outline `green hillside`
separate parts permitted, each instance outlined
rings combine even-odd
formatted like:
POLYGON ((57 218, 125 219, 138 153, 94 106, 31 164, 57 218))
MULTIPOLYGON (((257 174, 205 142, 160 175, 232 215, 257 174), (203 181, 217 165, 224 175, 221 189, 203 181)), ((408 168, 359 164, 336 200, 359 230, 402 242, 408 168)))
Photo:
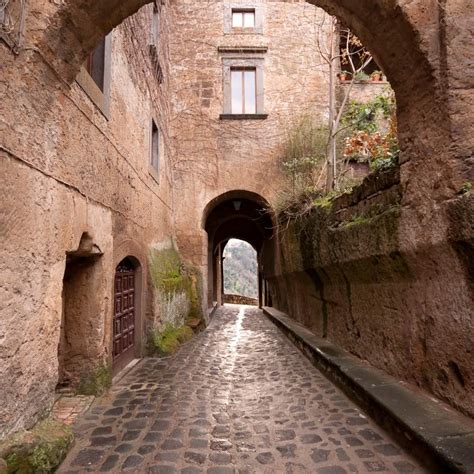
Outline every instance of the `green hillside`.
POLYGON ((257 256, 256 252, 250 244, 239 240, 231 239, 224 250, 224 290, 225 294, 235 294, 254 298, 258 298, 258 291, 257 286, 258 282, 257 275, 257 256))

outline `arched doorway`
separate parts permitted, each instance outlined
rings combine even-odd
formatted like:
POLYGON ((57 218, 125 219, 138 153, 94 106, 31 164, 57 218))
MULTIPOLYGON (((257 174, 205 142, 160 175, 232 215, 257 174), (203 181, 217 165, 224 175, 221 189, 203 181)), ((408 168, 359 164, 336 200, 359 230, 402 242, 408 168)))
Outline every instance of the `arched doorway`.
POLYGON ((93 370, 101 356, 100 342, 98 337, 91 341, 91 334, 100 333, 104 323, 103 319, 97 317, 97 309, 100 305, 99 287, 103 270, 102 252, 89 233, 84 232, 81 237, 80 242, 76 250, 66 252, 66 262, 62 285, 62 310, 60 332, 60 338, 58 346, 58 374, 57 389, 76 389, 80 384, 82 379, 93 370))
POLYGON ((208 235, 208 306, 221 305, 224 301, 223 260, 224 256, 224 250, 229 240, 236 239, 246 242, 252 246, 257 253, 258 281, 258 302, 260 307, 264 300, 263 270, 264 272, 262 257, 265 247, 271 245, 271 240, 275 226, 270 205, 263 197, 255 193, 243 190, 235 190, 223 194, 214 199, 206 206, 203 216, 203 225, 208 235))
POLYGON ((117 266, 115 270, 114 287, 114 304, 113 327, 112 352, 113 372, 117 373, 133 360, 136 354, 136 341, 139 331, 137 332, 139 315, 139 281, 137 274, 140 266, 137 260, 132 257, 125 257, 117 266))

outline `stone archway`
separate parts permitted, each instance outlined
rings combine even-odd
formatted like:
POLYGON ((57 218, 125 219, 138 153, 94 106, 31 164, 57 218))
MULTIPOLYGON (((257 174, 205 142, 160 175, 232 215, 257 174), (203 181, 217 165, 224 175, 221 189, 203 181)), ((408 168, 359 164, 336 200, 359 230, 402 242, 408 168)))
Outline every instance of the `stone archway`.
POLYGON ((103 322, 98 316, 97 311, 99 294, 98 290, 103 270, 102 266, 97 263, 103 254, 90 235, 86 231, 82 236, 77 250, 66 253, 66 263, 63 280, 62 299, 62 311, 60 337, 58 348, 58 388, 68 387, 76 389, 82 381, 95 367, 100 359, 100 343, 96 335, 100 333, 103 322))
POLYGON ((226 245, 230 239, 238 239, 248 243, 254 248, 257 253, 259 306, 263 305, 263 280, 262 275, 263 271, 261 257, 265 247, 269 245, 275 227, 271 207, 263 197, 255 193, 243 190, 234 190, 220 195, 208 203, 203 212, 202 225, 208 236, 208 305, 223 304, 223 253, 226 245))
MULTIPOLYGON (((396 94, 398 106, 399 135, 402 151, 402 181, 405 188, 404 201, 428 204, 428 195, 438 200, 454 195, 467 176, 465 161, 469 148, 465 142, 469 138, 456 127, 456 134, 451 133, 457 122, 465 122, 466 103, 460 86, 450 95, 452 78, 465 83, 462 73, 466 59, 458 52, 453 53, 453 63, 449 62, 448 51, 450 42, 459 42, 462 35, 456 25, 464 16, 463 6, 444 2, 418 0, 414 2, 366 0, 306 0, 324 9, 350 27, 371 51, 388 78, 396 94)), ((71 83, 75 78, 84 59, 103 36, 151 0, 83 0, 51 5, 43 17, 29 18, 29 29, 35 32, 33 40, 41 54, 55 70, 61 80, 71 83), (50 24, 44 29, 45 19, 50 24)), ((43 2, 35 0, 44 9, 43 2)))

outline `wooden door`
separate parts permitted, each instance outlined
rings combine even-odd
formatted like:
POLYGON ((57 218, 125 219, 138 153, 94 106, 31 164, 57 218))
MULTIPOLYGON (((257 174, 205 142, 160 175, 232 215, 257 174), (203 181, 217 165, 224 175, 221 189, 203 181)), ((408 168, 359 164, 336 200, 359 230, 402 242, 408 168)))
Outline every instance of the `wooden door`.
POLYGON ((114 307, 113 330, 113 357, 114 373, 127 365, 134 357, 135 333, 136 300, 135 285, 135 268, 130 260, 125 259, 116 267, 114 290, 114 307))

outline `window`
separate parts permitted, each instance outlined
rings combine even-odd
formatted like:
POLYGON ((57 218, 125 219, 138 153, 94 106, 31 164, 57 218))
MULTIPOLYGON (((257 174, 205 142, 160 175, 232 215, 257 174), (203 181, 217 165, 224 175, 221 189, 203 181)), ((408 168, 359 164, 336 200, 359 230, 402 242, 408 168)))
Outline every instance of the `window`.
POLYGON ((111 72, 111 33, 101 40, 99 44, 91 54, 87 58, 83 64, 79 73, 76 79, 78 83, 86 94, 107 119, 109 116, 110 84, 111 72))
POLYGON ((231 68, 231 81, 232 99, 231 110, 232 114, 256 114, 256 68, 231 68))
POLYGON ((242 10, 236 9, 232 9, 232 28, 255 28, 255 9, 242 10))
POLYGON ((154 75, 160 85, 163 81, 163 73, 160 62, 159 57, 159 48, 158 48, 160 37, 160 9, 157 3, 154 3, 153 8, 153 14, 152 21, 149 44, 149 51, 154 75))
POLYGON ((152 118, 151 142, 150 164, 154 171, 159 172, 160 160, 160 132, 154 120, 152 118))
POLYGON ((224 30, 224 34, 248 34, 252 35, 256 34, 260 35, 263 34, 264 7, 260 1, 258 2, 254 1, 247 3, 229 3, 223 2, 224 30))
POLYGON ((104 37, 95 50, 90 54, 85 63, 84 67, 101 91, 104 92, 104 86, 105 64, 105 39, 104 37))
POLYGON ((221 47, 218 52, 222 55, 223 67, 223 113, 219 115, 222 120, 253 120, 266 119, 267 115, 264 111, 264 55, 266 51, 266 47, 254 47, 250 48, 244 47, 221 47))
POLYGON ((159 42, 160 32, 160 12, 158 7, 156 3, 153 6, 153 16, 152 23, 151 40, 151 44, 153 44, 157 46, 159 42))

